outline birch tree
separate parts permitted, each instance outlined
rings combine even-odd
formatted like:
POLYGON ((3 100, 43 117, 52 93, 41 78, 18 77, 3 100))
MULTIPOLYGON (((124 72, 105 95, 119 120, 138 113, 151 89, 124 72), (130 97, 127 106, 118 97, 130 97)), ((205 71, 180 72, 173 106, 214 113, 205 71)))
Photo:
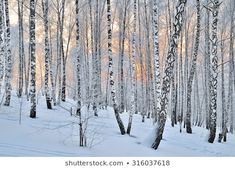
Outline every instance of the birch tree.
MULTIPOLYGON (((210 59, 211 51, 210 34, 210 12, 208 8, 206 8, 205 25, 205 46, 204 63, 204 70, 205 88, 205 102, 206 120, 206 128, 209 129, 209 122, 210 110, 209 104, 210 92, 209 87, 210 69, 210 59)), ((206 5, 210 4, 209 3, 209 0, 206 0, 206 5)))
POLYGON ((24 77, 23 72, 24 74, 24 62, 25 58, 24 53, 24 37, 23 22, 24 18, 23 20, 23 11, 24 1, 22 0, 18 0, 18 18, 19 22, 18 20, 19 26, 19 71, 18 88, 18 97, 21 97, 23 92, 23 87, 24 77))
POLYGON ((191 105, 192 85, 196 69, 198 51, 199 47, 200 35, 200 17, 201 19, 200 12, 200 0, 196 0, 197 4, 196 6, 197 10, 197 26, 194 50, 192 61, 191 67, 188 80, 187 83, 187 105, 186 122, 186 132, 188 133, 192 133, 191 124, 191 105))
POLYGON ((180 45, 180 55, 179 64, 180 68, 179 66, 180 72, 180 97, 181 95, 180 100, 180 113, 179 117, 180 129, 180 134, 182 131, 182 125, 184 113, 184 84, 183 69, 183 31, 181 32, 180 45))
POLYGON ((51 99, 49 92, 49 74, 50 52, 49 40, 49 36, 48 13, 48 0, 42 1, 43 15, 44 23, 44 27, 45 37, 44 41, 45 45, 44 47, 45 55, 45 78, 44 82, 45 88, 45 92, 47 108, 52 110, 51 99))
POLYGON ((176 8, 176 12, 174 20, 174 27, 170 42, 170 46, 169 48, 165 67, 161 93, 161 100, 160 102, 161 108, 159 112, 159 117, 157 123, 156 131, 155 140, 152 146, 153 149, 157 149, 162 139, 162 137, 166 121, 166 117, 167 113, 166 114, 168 102, 168 97, 170 89, 170 84, 171 78, 173 71, 178 41, 182 27, 184 10, 187 2, 187 0, 179 0, 177 5, 176 8))
POLYGON ((6 53, 5 62, 6 63, 5 68, 5 100, 4 105, 6 106, 10 106, 11 94, 12 87, 11 85, 12 67, 12 60, 11 45, 10 41, 11 39, 10 22, 9 13, 8 0, 4 0, 5 14, 5 20, 6 30, 4 38, 5 40, 6 53))
POLYGON ((210 123, 209 130, 210 130, 210 134, 208 140, 209 143, 213 143, 216 135, 216 129, 217 111, 217 88, 218 68, 218 64, 217 45, 218 41, 217 32, 218 16, 219 0, 213 0, 212 3, 213 4, 212 9, 212 17, 213 15, 212 22, 212 44, 211 63, 211 68, 210 87, 210 120, 209 118, 210 123))
POLYGON ((61 7, 60 12, 61 10, 61 15, 59 24, 60 30, 60 46, 62 62, 62 74, 60 76, 62 81, 61 88, 61 101, 65 102, 66 100, 66 60, 64 48, 64 38, 63 40, 64 29, 65 7, 65 0, 62 0, 61 7))
POLYGON ((29 24, 30 30, 29 34, 30 38, 29 37, 30 43, 30 49, 31 71, 30 88, 30 101, 31 105, 30 112, 30 117, 32 118, 36 118, 36 62, 35 47, 36 49, 35 40, 36 40, 35 35, 35 9, 36 7, 35 0, 30 0, 30 13, 29 24))
POLYGON ((5 21, 4 15, 5 17, 4 13, 4 10, 3 1, 0 1, 0 92, 1 94, 2 85, 4 74, 4 55, 5 51, 4 32, 5 28, 4 19, 5 21))
POLYGON ((98 99, 99 95, 98 86, 98 76, 99 70, 98 65, 99 67, 98 60, 98 50, 99 52, 98 45, 98 37, 99 17, 99 4, 98 0, 96 0, 95 15, 95 19, 94 36, 94 52, 92 60, 92 79, 93 101, 93 107, 94 115, 97 116, 98 116, 98 99))
POLYGON ((134 18, 133 25, 132 44, 132 49, 131 66, 131 98, 131 107, 129 117, 128 127, 127 130, 127 134, 130 134, 131 130, 133 114, 135 113, 135 101, 136 103, 135 96, 135 91, 136 85, 135 81, 136 73, 136 63, 135 65, 136 59, 136 39, 137 21, 137 13, 136 15, 137 7, 137 2, 138 1, 134 0, 134 5, 133 14, 134 18))
POLYGON ((140 66, 141 82, 141 97, 140 102, 144 104, 141 104, 141 109, 140 109, 142 117, 142 122, 146 121, 145 120, 146 113, 145 108, 145 97, 144 97, 145 95, 144 88, 145 90, 144 85, 144 63, 143 59, 142 42, 142 37, 141 20, 141 13, 140 0, 138 0, 138 33, 139 39, 138 37, 139 41, 138 44, 139 54, 140 66))
POLYGON ((124 94, 124 60, 125 42, 126 38, 127 16, 127 9, 130 1, 129 0, 125 0, 123 1, 124 5, 123 9, 120 9, 120 23, 119 30, 120 28, 119 41, 119 69, 120 67, 119 74, 119 79, 120 103, 120 107, 119 105, 120 112, 124 112, 125 108, 125 104, 124 103, 125 99, 124 94))
POLYGON ((148 17, 147 2, 148 1, 144 0, 144 7, 145 25, 145 32, 146 44, 145 42, 146 48, 146 67, 147 71, 146 94, 147 114, 147 118, 150 118, 150 114, 154 112, 156 112, 154 87, 153 79, 152 66, 151 50, 150 41, 150 25, 149 27, 150 18, 148 17))
POLYGON ((220 40, 221 40, 220 44, 221 58, 221 65, 222 63, 221 68, 221 98, 222 120, 222 131, 220 135, 219 133, 219 140, 217 141, 221 142, 223 138, 224 143, 225 141, 226 143, 227 138, 227 134, 228 128, 227 130, 228 116, 228 111, 227 113, 225 103, 226 103, 225 94, 225 88, 224 79, 225 81, 224 72, 225 72, 224 69, 224 39, 223 41, 224 33, 224 26, 221 31, 221 36, 220 40))
POLYGON ((230 7, 231 13, 230 31, 229 36, 229 70, 229 83, 228 92, 227 109, 228 113, 229 111, 230 120, 229 125, 230 123, 230 132, 233 133, 233 110, 234 112, 233 99, 234 101, 233 96, 234 88, 233 81, 235 85, 235 76, 234 69, 235 71, 234 62, 234 18, 235 8, 235 4, 234 1, 231 5, 231 9, 230 7))
POLYGON ((111 7, 110 0, 107 0, 107 24, 108 42, 108 47, 109 65, 109 79, 111 91, 111 96, 114 110, 115 116, 116 119, 121 133, 123 136, 125 133, 125 128, 122 121, 120 117, 119 110, 117 104, 116 93, 115 88, 115 84, 113 70, 113 60, 112 53, 113 55, 112 48, 112 37, 111 20, 111 7))
POLYGON ((86 140, 84 134, 83 127, 81 107, 81 61, 80 40, 80 29, 79 12, 79 0, 75 0, 76 12, 76 43, 77 47, 76 58, 76 67, 77 85, 77 108, 76 115, 79 116, 79 130, 80 142, 80 146, 85 146, 86 144, 86 140))
POLYGON ((157 122, 157 118, 160 108, 160 97, 161 91, 160 86, 161 88, 160 75, 160 71, 159 54, 159 48, 158 31, 159 33, 158 26, 158 11, 157 0, 153 0, 153 29, 154 47, 154 58, 155 74, 155 83, 156 101, 156 111, 154 115, 155 119, 154 118, 154 122, 157 122))

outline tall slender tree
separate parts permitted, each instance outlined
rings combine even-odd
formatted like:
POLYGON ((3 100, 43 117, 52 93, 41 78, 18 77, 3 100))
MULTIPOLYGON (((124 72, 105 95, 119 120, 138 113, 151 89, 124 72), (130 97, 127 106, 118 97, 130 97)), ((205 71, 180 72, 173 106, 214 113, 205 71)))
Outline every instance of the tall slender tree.
POLYGON ((147 107, 147 118, 150 118, 150 114, 154 112, 156 112, 155 98, 153 78, 152 66, 152 62, 150 40, 150 21, 149 14, 147 9, 148 5, 146 0, 144 0, 144 7, 145 25, 145 32, 146 44, 145 42, 146 48, 146 64, 147 74, 146 91, 147 107))
POLYGON ((161 86, 160 77, 160 69, 159 52, 159 44, 158 31, 159 33, 158 27, 159 29, 158 22, 158 5, 157 0, 153 0, 153 29, 154 47, 154 58, 155 74, 155 83, 156 101, 156 111, 154 117, 155 117, 154 122, 158 121, 157 120, 157 118, 160 108, 160 103, 161 91, 160 84, 161 86))
POLYGON ((4 44, 5 46, 4 37, 4 32, 5 28, 4 19, 5 21, 4 15, 5 17, 4 13, 4 10, 3 1, 0 1, 0 92, 1 94, 2 85, 4 74, 4 57, 5 49, 4 44))
POLYGON ((45 88, 45 92, 47 108, 52 110, 51 99, 49 92, 49 72, 50 54, 49 38, 49 34, 48 15, 48 0, 42 1, 43 15, 44 23, 44 28, 45 36, 44 43, 45 47, 44 45, 45 57, 45 78, 44 82, 45 88))
POLYGON ((138 0, 138 34, 139 40, 138 44, 139 54, 140 66, 141 82, 141 97, 140 102, 144 104, 141 104, 140 113, 141 111, 142 118, 142 122, 146 121, 145 120, 146 111, 145 110, 146 106, 145 108, 145 97, 144 99, 145 94, 144 89, 145 91, 144 86, 144 64, 142 48, 142 31, 141 27, 142 29, 141 20, 141 9, 140 0, 138 0))
POLYGON ((235 68, 234 57, 235 59, 234 52, 234 34, 235 36, 234 28, 235 24, 234 26, 235 7, 235 3, 233 2, 231 2, 231 12, 230 33, 229 44, 230 42, 229 51, 229 67, 230 71, 229 76, 229 90, 230 100, 227 101, 230 102, 230 107, 228 107, 228 109, 230 112, 230 132, 233 133, 234 129, 234 113, 233 98, 233 94, 235 90, 235 68), (233 82, 233 86, 232 84, 233 82))
POLYGON ((226 110, 225 101, 226 103, 225 94, 225 88, 224 79, 225 81, 224 72, 225 72, 224 69, 224 39, 223 41, 224 35, 224 26, 221 31, 220 45, 221 61, 221 101, 222 117, 222 131, 220 135, 219 133, 219 140, 217 141, 221 142, 223 138, 223 141, 226 142, 227 138, 227 134, 228 128, 227 130, 228 116, 228 112, 226 110))
POLYGON ((124 112, 125 110, 125 106, 124 101, 125 103, 124 84, 124 61, 125 47, 126 35, 127 19, 127 15, 129 3, 131 1, 127 0, 124 0, 123 3, 124 3, 124 7, 121 9, 120 10, 120 21, 121 19, 120 28, 119 43, 119 62, 120 71, 119 75, 120 99, 120 107, 119 105, 120 112, 124 112), (121 12, 122 11, 124 12, 121 12))
POLYGON ((35 35, 35 9, 36 7, 35 0, 30 0, 30 18, 29 22, 30 32, 29 31, 30 35, 29 34, 30 38, 30 49, 31 71, 30 88, 30 103, 31 101, 30 116, 32 118, 36 118, 36 56, 35 51, 36 47, 35 40, 36 40, 35 35))
POLYGON ((176 54, 177 47, 178 41, 182 27, 184 10, 187 2, 187 0, 179 0, 177 5, 176 8, 176 12, 175 16, 173 33, 171 37, 170 44, 166 61, 166 63, 163 80, 162 85, 161 95, 161 99, 160 103, 161 107, 159 114, 159 117, 157 123, 156 131, 155 140, 152 146, 153 149, 157 149, 162 139, 162 137, 166 121, 166 117, 167 113, 166 114, 168 102, 168 97, 170 89, 170 84, 171 78, 173 71, 176 54))
POLYGON ((122 121, 120 117, 119 110, 117 104, 116 93, 115 88, 115 84, 113 70, 113 60, 112 53, 113 55, 112 48, 112 37, 111 20, 111 5, 110 0, 107 0, 107 24, 108 42, 108 47, 109 65, 109 83, 110 81, 111 94, 113 106, 116 120, 117 120, 118 125, 120 129, 121 134, 124 135, 125 133, 125 128, 122 121))
POLYGON ((216 129, 217 111, 217 85, 218 79, 217 81, 218 75, 218 62, 217 47, 218 41, 217 32, 218 16, 219 4, 219 0, 213 0, 212 3, 213 4, 212 9, 212 17, 213 15, 212 22, 212 44, 211 63, 211 68, 210 87, 210 117, 209 122, 210 120, 210 125, 209 127, 210 133, 208 141, 209 143, 213 143, 216 135, 216 129))
POLYGON ((23 92, 24 74, 23 76, 24 70, 24 58, 25 60, 24 51, 24 42, 23 19, 23 11, 24 1, 22 0, 18 0, 18 15, 19 31, 19 70, 18 87, 18 96, 21 97, 23 92))
POLYGON ((194 51, 192 61, 191 67, 188 80, 187 83, 187 105, 186 122, 186 132, 188 133, 192 133, 191 124, 191 105, 192 85, 196 69, 198 51, 199 47, 200 33, 200 18, 201 20, 200 11, 200 0, 196 0, 197 4, 196 6, 197 10, 197 26, 195 42, 194 51))
POLYGON ((5 38, 6 51, 5 64, 6 62, 5 69, 5 100, 4 104, 5 106, 9 106, 10 105, 11 95, 12 86, 11 85, 12 67, 12 60, 11 45, 10 41, 11 39, 10 22, 8 0, 4 0, 5 14, 5 23, 6 27, 5 38))
POLYGON ((77 47, 76 58, 76 64, 77 88, 77 108, 76 115, 79 116, 79 126, 80 146, 85 146, 86 144, 86 140, 84 134, 83 127, 81 107, 81 60, 80 39, 80 28, 79 11, 79 0, 75 0, 76 12, 76 43, 77 47))
POLYGON ((137 2, 138 1, 134 0, 134 5, 133 14, 134 18, 133 25, 132 44, 132 49, 131 66, 131 98, 131 110, 130 110, 128 126, 127 130, 127 134, 130 134, 131 130, 132 123, 132 119, 135 112, 135 101, 136 103, 135 96, 135 92, 136 84, 135 80, 136 74, 136 43, 136 39, 137 21, 137 13, 136 15, 137 7, 137 2))
POLYGON ((98 105, 99 99, 98 101, 99 96, 98 85, 98 76, 99 70, 98 65, 99 67, 98 60, 99 51, 98 46, 98 42, 99 34, 98 36, 99 18, 99 4, 98 0, 96 0, 95 15, 95 19, 94 36, 94 54, 92 60, 92 78, 93 100, 93 107, 94 115, 97 116, 98 116, 98 105))
MULTIPOLYGON (((204 63, 204 70, 205 88, 205 102, 206 120, 206 128, 209 129, 209 119, 210 113, 209 108, 210 110, 209 104, 210 106, 209 102, 210 98, 209 87, 210 69, 210 59, 211 51, 210 34, 210 12, 208 8, 206 8, 205 25, 205 46, 204 63)), ((209 3, 209 0, 206 0, 206 5, 210 4, 209 3)))

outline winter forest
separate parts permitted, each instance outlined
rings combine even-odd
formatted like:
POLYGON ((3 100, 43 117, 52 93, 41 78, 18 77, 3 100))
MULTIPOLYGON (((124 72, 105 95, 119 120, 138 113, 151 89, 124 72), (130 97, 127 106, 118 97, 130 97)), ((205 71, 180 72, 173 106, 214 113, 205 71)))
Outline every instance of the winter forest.
POLYGON ((235 23, 235 0, 27 0, 0 0, 0 152, 0 156, 235 156, 235 63, 234 49, 235 23))

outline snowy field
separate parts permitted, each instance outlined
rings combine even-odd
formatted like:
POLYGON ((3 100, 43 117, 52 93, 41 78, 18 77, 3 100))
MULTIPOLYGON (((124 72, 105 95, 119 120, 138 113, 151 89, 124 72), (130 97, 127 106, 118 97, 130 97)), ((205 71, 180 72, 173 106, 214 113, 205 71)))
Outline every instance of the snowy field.
MULTIPOLYGON (((37 118, 33 119, 29 118, 29 104, 24 98, 21 102, 17 97, 13 96, 12 102, 10 107, 0 106, 0 156, 21 157, 37 156, 44 157, 66 157, 83 156, 87 157, 104 156, 116 157, 117 156, 127 157, 131 156, 150 157, 158 156, 187 157, 206 157, 211 156, 215 157, 226 156, 235 156, 235 135, 228 134, 228 143, 218 143, 217 138, 214 144, 207 143, 207 129, 201 128, 193 127, 193 134, 179 133, 179 125, 172 128, 168 122, 165 130, 164 137, 157 152, 149 147, 149 143, 153 135, 152 121, 148 120, 142 124, 140 115, 135 115, 134 118, 131 136, 127 135, 121 136, 114 117, 114 114, 111 108, 99 112, 99 117, 89 116, 87 132, 87 147, 83 148, 79 147, 79 141, 78 132, 79 134, 78 118, 72 116, 68 110, 75 104, 71 102, 63 103, 61 107, 54 107, 53 110, 47 110, 44 102, 44 98, 38 98, 37 118), (22 103, 22 113, 21 124, 19 124, 20 110, 20 103, 22 103)), ((124 112, 121 116, 127 126, 128 114, 124 112)), ((84 110, 82 111, 88 115, 92 113, 84 110)))

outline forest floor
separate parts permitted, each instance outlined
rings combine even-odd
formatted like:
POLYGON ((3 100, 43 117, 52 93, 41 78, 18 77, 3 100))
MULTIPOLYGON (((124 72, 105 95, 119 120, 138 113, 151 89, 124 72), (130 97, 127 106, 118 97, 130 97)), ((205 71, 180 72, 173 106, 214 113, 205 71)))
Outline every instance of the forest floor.
MULTIPOLYGON (((81 156, 85 157, 106 156, 117 157, 115 156, 130 157, 135 156, 144 157, 159 156, 184 157, 188 156, 193 157, 206 157, 235 156, 235 135, 228 134, 228 141, 225 143, 218 143, 216 138, 215 143, 211 144, 207 143, 207 138, 208 132, 205 128, 193 127, 193 134, 187 134, 184 129, 182 133, 179 133, 179 126, 171 127, 169 121, 167 122, 163 139, 157 151, 150 148, 150 144, 152 140, 154 133, 152 122, 148 119, 142 124, 140 115, 134 115, 132 130, 131 135, 121 135, 115 120, 114 114, 111 108, 99 111, 99 117, 94 117, 91 112, 83 110, 83 113, 88 117, 86 133, 87 137, 87 147, 83 148, 79 147, 79 119, 70 115, 70 110, 74 105, 73 101, 67 102, 55 107, 51 110, 47 110, 45 104, 44 97, 38 98, 37 113, 37 118, 33 119, 29 118, 29 109, 30 103, 24 98, 21 100, 15 96, 12 96, 11 107, 0 106, 0 156, 10 156, 33 157, 37 156, 44 157, 66 157, 81 156), (19 125, 21 108, 22 104, 21 123, 19 125)), ((126 126, 128 121, 128 113, 123 113, 121 116, 126 126)))

